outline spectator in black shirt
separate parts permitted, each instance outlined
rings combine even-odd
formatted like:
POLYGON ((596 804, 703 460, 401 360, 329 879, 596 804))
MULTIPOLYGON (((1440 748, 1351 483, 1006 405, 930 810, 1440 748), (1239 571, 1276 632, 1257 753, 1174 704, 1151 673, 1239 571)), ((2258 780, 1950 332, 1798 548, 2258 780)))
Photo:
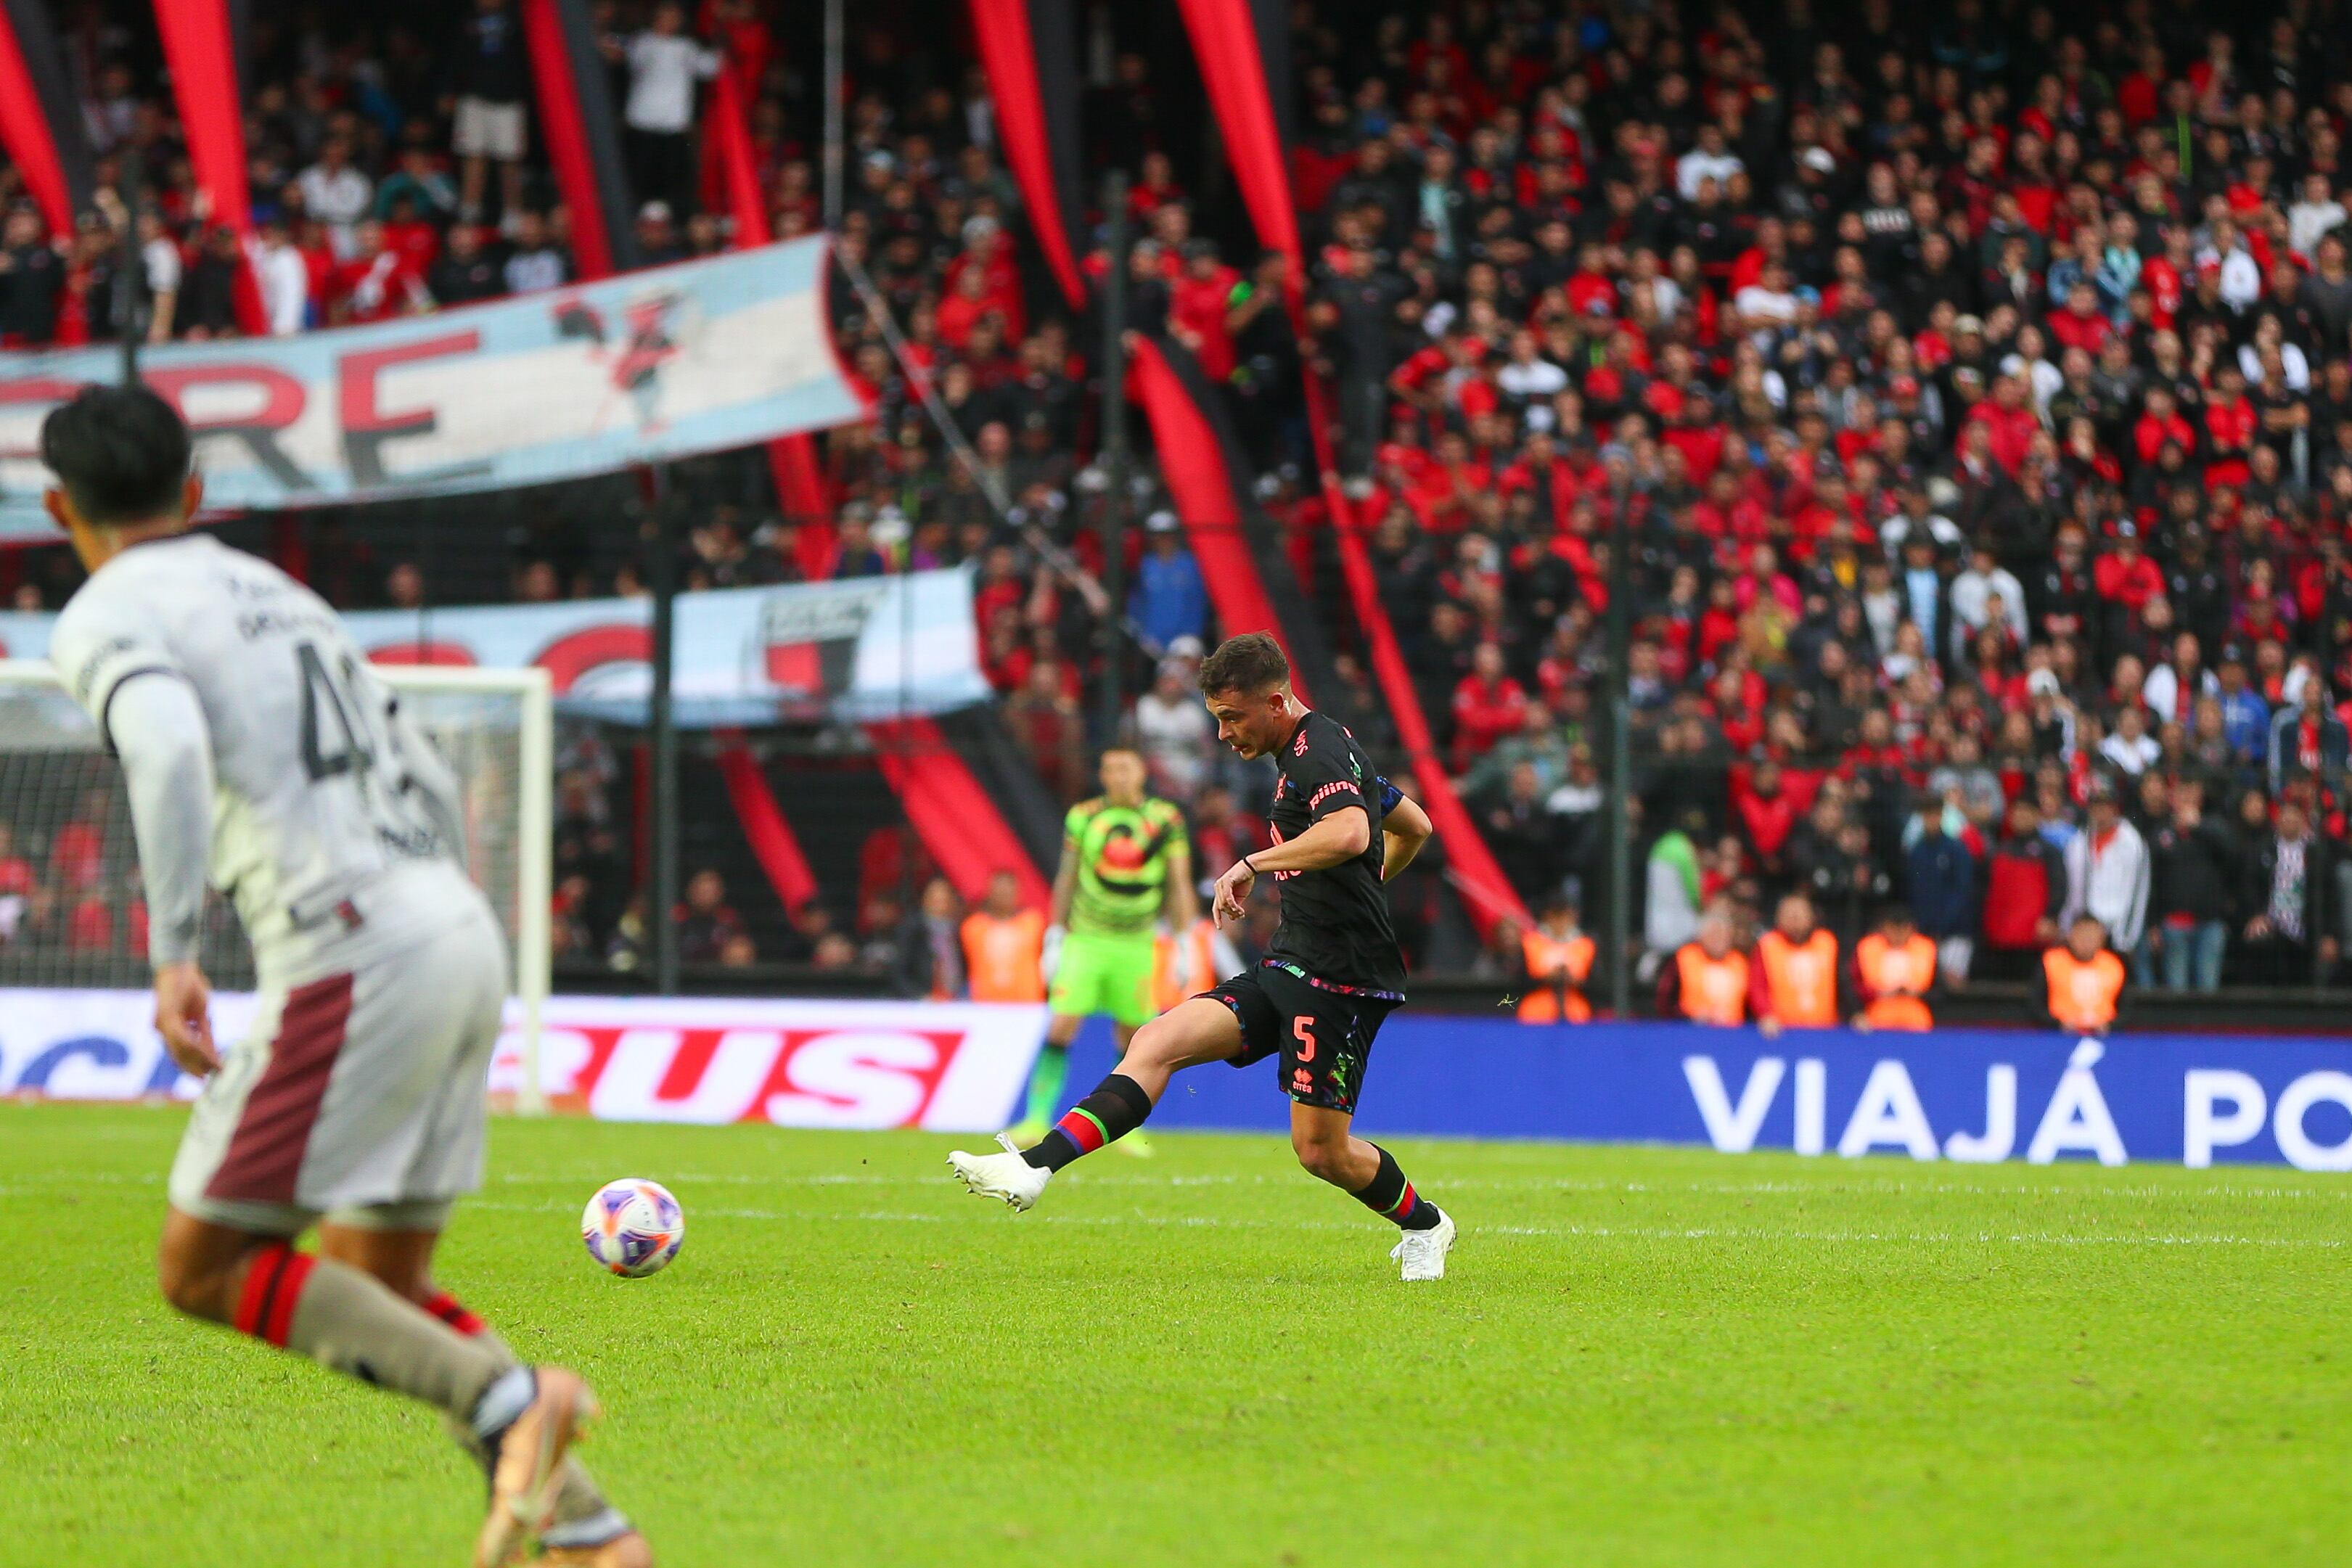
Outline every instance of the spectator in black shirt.
POLYGON ((427 288, 436 302, 445 307, 463 305, 502 297, 507 291, 503 270, 499 261, 484 249, 478 226, 461 222, 449 228, 446 250, 428 277, 427 288))
POLYGON ((2317 977, 2313 963, 2331 967, 2337 954, 2336 939, 2325 929, 2323 899, 2335 892, 2333 867, 2336 856, 2329 841, 2311 831, 2309 814, 2299 801, 2289 798, 2278 803, 2274 831, 2239 857, 2240 881, 2238 904, 2252 977, 2275 985, 2310 984, 2317 977))
POLYGON ((1548 810, 1535 765, 1522 761, 1510 769, 1501 789, 1475 803, 1488 846, 1494 851, 1516 893, 1531 907, 1542 907, 1556 891, 1558 824, 1548 810))
POLYGON ((704 868, 695 873, 688 881, 683 900, 672 916, 677 929, 677 953, 681 962, 691 964, 717 963, 730 939, 745 935, 742 920, 725 902, 725 883, 717 869, 704 868))
POLYGON ((658 199, 646 201, 639 209, 635 227, 637 243, 643 264, 649 267, 687 259, 688 251, 678 238, 671 208, 667 202, 658 199))
POLYGON ((1391 329, 1399 305, 1411 292, 1402 278, 1380 269, 1377 256, 1369 246, 1360 245, 1349 250, 1339 274, 1323 289, 1321 312, 1328 328, 1326 342, 1337 375, 1344 434, 1343 470, 1352 475, 1362 473, 1369 464, 1383 402, 1382 392, 1394 361, 1391 329))
POLYGON ((2145 936, 2135 959, 2136 978, 2144 989, 2156 985, 2158 963, 2167 989, 2212 992, 2219 988, 2235 896, 2241 847, 2224 821, 2203 816, 2201 786, 2192 779, 2179 779, 2172 784, 2169 818, 2149 835, 2153 879, 2145 936))
POLYGON ((188 266, 175 315, 183 335, 192 340, 236 336, 240 326, 236 307, 236 294, 245 263, 235 231, 223 225, 206 231, 202 248, 188 266))
POLYGON ((27 206, 11 214, 0 234, 0 347, 14 349, 47 345, 54 332, 63 274, 62 260, 44 237, 42 219, 27 206))

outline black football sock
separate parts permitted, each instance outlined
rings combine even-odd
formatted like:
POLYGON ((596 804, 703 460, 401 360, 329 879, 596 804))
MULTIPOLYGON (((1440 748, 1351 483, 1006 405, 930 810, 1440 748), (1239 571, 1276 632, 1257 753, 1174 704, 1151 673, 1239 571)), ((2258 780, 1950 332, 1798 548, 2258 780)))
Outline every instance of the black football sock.
POLYGON ((1114 1071, 1058 1121, 1053 1130, 1023 1155, 1029 1166, 1055 1171, 1134 1130, 1145 1121, 1153 1107, 1151 1100, 1136 1082, 1114 1071))
POLYGON ((1360 1201, 1408 1231, 1434 1228, 1443 1217, 1436 1205, 1420 1197, 1391 1155, 1378 1145, 1374 1145, 1380 1155, 1379 1169, 1370 1184, 1354 1194, 1360 1201))

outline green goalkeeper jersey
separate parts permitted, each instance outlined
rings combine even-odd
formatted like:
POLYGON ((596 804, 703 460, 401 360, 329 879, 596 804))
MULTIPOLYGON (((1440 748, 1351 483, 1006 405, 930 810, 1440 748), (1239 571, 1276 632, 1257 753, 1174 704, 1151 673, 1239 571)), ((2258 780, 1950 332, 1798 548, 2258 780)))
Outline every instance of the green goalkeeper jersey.
POLYGON ((1149 934, 1164 909, 1172 854, 1186 848, 1188 841, 1181 812, 1169 801, 1149 797, 1134 807, 1115 805, 1103 796, 1074 805, 1065 820, 1066 839, 1075 847, 1076 875, 1069 923, 1071 932, 1129 936, 1149 934))

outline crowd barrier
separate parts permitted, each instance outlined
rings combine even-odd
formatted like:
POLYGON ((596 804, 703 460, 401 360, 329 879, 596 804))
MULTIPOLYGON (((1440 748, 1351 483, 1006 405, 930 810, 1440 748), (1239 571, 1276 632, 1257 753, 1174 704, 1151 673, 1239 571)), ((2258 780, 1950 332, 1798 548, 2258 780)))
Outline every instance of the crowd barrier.
MULTIPOLYGON (((1968 1162, 2281 1163, 2313 1171, 2352 1171, 2352 1038, 2131 1034, 2099 1042, 2032 1031, 1949 1030, 1921 1034, 1792 1031, 1769 1041, 1755 1031, 1656 1024, 1544 1027, 1406 1013, 1387 1024, 1373 1052, 1358 1121, 1366 1134, 1654 1144, 1968 1162)), ((1042 1008, 849 1001, 558 997, 547 1003, 541 1042, 541 1085, 558 1108, 606 1119, 987 1132, 1013 1114, 1043 1034, 1042 1008)), ((163 1054, 144 992, 0 990, 0 1093, 62 1099, 189 1098, 196 1089, 163 1054)), ((1242 1071, 1209 1066, 1181 1075, 1153 1119, 1154 1127, 1280 1131, 1288 1121, 1272 1062, 1242 1071)), ((1079 1036, 1069 1082, 1078 1093, 1112 1066, 1108 1029, 1095 1021, 1079 1036)), ((215 998, 215 1035, 233 1041, 251 1013, 248 998, 215 998)), ((509 1037, 490 1070, 494 1092, 520 1084, 519 1042, 509 1037)))

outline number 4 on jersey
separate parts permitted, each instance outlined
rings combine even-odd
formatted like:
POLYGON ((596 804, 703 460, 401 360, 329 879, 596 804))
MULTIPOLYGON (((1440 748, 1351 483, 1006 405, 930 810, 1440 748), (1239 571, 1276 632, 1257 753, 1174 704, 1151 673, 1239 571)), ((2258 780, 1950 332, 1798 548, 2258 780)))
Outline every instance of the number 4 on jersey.
POLYGON ((375 760, 352 716, 355 702, 348 703, 343 691, 329 670, 315 645, 305 641, 296 650, 304 685, 301 747, 308 776, 314 783, 356 770, 364 773, 375 760), (321 708, 331 717, 333 735, 326 737, 321 708), (331 739, 336 748, 331 752, 322 747, 322 738, 331 739))

